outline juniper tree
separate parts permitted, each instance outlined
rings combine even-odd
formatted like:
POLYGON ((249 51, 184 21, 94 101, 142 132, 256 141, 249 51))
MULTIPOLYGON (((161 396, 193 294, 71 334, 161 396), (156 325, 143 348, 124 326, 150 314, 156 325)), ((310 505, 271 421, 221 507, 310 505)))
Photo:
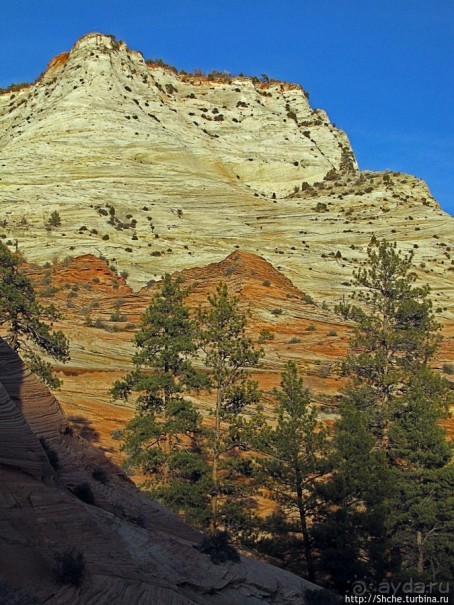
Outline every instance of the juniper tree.
POLYGON ((16 254, 12 254, 4 244, 0 242, 0 325, 6 327, 6 340, 14 350, 24 357, 30 368, 44 383, 53 388, 58 388, 61 382, 54 374, 51 364, 42 357, 42 353, 64 363, 69 360, 69 344, 67 339, 61 331, 52 331, 52 322, 59 317, 54 305, 44 306, 37 301, 36 294, 31 280, 20 270, 21 258, 16 254))
POLYGON ((344 527, 352 540, 351 523, 355 521, 356 552, 358 560, 371 578, 377 580, 387 572, 398 575, 412 569, 422 576, 437 577, 437 571, 451 569, 452 561, 447 554, 451 545, 449 535, 454 519, 445 505, 453 490, 450 448, 439 422, 446 416, 451 398, 446 382, 433 371, 429 364, 440 341, 439 326, 433 316, 428 286, 415 286, 417 277, 412 268, 412 254, 404 255, 397 250, 396 245, 373 238, 369 246, 366 265, 354 273, 354 282, 360 289, 353 303, 339 305, 339 311, 354 321, 355 329, 343 370, 349 381, 344 391, 335 440, 343 464, 336 469, 326 492, 331 491, 330 522, 335 532, 341 531, 337 518, 341 515, 348 521, 344 527), (380 519, 381 527, 374 527, 372 533, 368 520, 380 519), (336 484, 347 490, 342 499, 336 491, 336 484), (370 466, 369 476, 361 474, 365 464, 370 466), (376 484, 378 492, 371 498, 371 484, 376 484))
POLYGON ((134 392, 137 414, 127 425, 122 434, 123 441, 121 449, 126 455, 125 465, 131 469, 138 469, 150 478, 147 485, 154 496, 177 511, 184 511, 189 521, 203 524, 206 520, 207 500, 205 493, 208 489, 206 483, 208 469, 198 453, 201 433, 201 416, 183 394, 190 390, 196 390, 205 384, 204 376, 195 369, 192 363, 197 347, 195 341, 196 329, 184 301, 188 291, 181 288, 181 280, 173 280, 166 274, 160 289, 153 297, 152 301, 142 318, 140 327, 134 339, 137 350, 132 359, 134 367, 122 380, 115 382, 111 392, 115 398, 129 399, 134 392))
POLYGON ((328 470, 327 463, 328 444, 326 427, 319 418, 317 409, 310 405, 311 395, 309 390, 305 388, 294 362, 289 362, 281 376, 280 390, 275 390, 274 394, 277 400, 277 420, 275 425, 266 424, 255 434, 254 447, 260 454, 256 459, 262 484, 269 489, 274 500, 280 504, 288 519, 296 518, 296 522, 288 526, 292 534, 301 534, 308 575, 311 581, 315 581, 315 571, 311 522, 318 508, 316 486, 328 470))
POLYGON ((247 406, 257 402, 260 396, 256 382, 250 379, 247 369, 258 366, 262 351, 255 349, 252 341, 246 334, 247 316, 240 310, 238 298, 230 296, 226 285, 221 283, 217 288, 216 293, 208 297, 209 307, 203 310, 199 308, 198 319, 200 334, 200 345, 204 355, 204 361, 210 378, 211 388, 214 398, 209 415, 213 425, 208 431, 206 450, 210 461, 212 489, 210 496, 211 502, 210 530, 214 532, 218 528, 221 505, 227 504, 227 495, 230 491, 230 502, 241 492, 241 484, 238 480, 238 472, 244 463, 238 453, 247 448, 243 430, 244 422, 241 413, 247 406))

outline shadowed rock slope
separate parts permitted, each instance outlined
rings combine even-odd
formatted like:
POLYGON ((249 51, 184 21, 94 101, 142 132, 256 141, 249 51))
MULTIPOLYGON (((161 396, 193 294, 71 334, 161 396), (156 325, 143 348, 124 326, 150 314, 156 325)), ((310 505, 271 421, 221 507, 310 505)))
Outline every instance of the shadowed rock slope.
POLYGON ((194 548, 202 535, 138 491, 129 480, 99 452, 72 431, 56 399, 41 385, 4 341, 0 341, 0 580, 5 581, 12 595, 26 589, 30 596, 14 602, 68 605, 136 604, 183 605, 301 604, 306 602, 304 594, 312 585, 289 573, 242 556, 241 563, 212 564, 208 557, 194 548), (54 573, 55 555, 71 548, 85 556, 85 578, 80 586, 57 583, 54 573), (92 497, 77 497, 82 484, 92 497))

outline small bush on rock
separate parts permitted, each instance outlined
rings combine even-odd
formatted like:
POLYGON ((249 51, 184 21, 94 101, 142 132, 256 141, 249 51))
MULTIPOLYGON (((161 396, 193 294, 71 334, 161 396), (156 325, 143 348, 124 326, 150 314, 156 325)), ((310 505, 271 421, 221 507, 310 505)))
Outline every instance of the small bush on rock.
POLYGON ((212 562, 217 565, 229 561, 240 562, 240 557, 237 551, 229 542, 229 534, 225 531, 218 531, 213 534, 207 535, 197 547, 199 551, 210 556, 212 562))
POLYGON ((57 583, 66 585, 70 585, 78 587, 82 584, 85 573, 85 564, 84 555, 73 547, 61 553, 57 553, 54 557, 55 562, 54 569, 54 573, 57 583))
POLYGON ((73 494, 79 499, 88 504, 95 504, 95 498, 91 488, 88 483, 83 483, 78 485, 74 487, 73 494))

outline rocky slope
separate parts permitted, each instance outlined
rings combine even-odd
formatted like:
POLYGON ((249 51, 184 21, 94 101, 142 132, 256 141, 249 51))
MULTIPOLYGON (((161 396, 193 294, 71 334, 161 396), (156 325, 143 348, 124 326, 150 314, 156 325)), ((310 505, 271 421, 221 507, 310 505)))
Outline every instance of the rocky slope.
POLYGON ((412 176, 390 173, 359 173, 346 135, 331 124, 325 112, 311 109, 305 92, 298 85, 239 77, 209 78, 175 73, 169 68, 146 64, 141 54, 108 36, 92 33, 78 41, 70 51, 55 58, 37 83, 16 93, 0 94, 0 187, 1 237, 38 262, 90 253, 101 254, 129 273, 129 281, 135 288, 168 272, 221 260, 237 246, 259 254, 283 270, 299 286, 320 301, 339 299, 353 269, 360 263, 371 233, 397 240, 404 250, 413 250, 420 274, 432 284, 437 305, 445 315, 452 311, 451 249, 453 245, 452 219, 440 210, 425 184, 412 176), (53 228, 46 224, 53 209, 60 213, 61 225, 53 228))
POLYGON ((305 592, 316 587, 289 573, 245 557, 238 563, 212 564, 209 557, 194 548, 201 539, 201 534, 191 529, 170 513, 139 492, 121 472, 71 429, 57 401, 23 365, 15 353, 0 339, 0 478, 2 486, 0 498, 0 579, 7 582, 11 602, 20 603, 77 604, 92 605, 135 603, 155 603, 172 605, 301 604, 306 602, 305 592), (54 573, 56 555, 72 548, 84 555, 86 576, 80 586, 58 583, 54 573), (80 487, 83 483, 92 494, 92 498, 80 497, 80 487), (22 599, 17 596, 23 588, 22 599))

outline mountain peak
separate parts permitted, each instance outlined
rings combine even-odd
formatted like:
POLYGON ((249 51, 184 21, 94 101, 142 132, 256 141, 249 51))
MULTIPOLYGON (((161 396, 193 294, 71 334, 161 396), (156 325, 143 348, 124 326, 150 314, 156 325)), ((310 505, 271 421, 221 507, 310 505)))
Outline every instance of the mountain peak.
MULTIPOLYGON (((394 173, 360 173, 347 135, 331 123, 325 111, 312 108, 302 87, 278 82, 215 74, 181 74, 159 63, 151 63, 112 36, 94 32, 79 39, 70 50, 53 58, 44 77, 34 85, 0 96, 0 155, 2 167, 2 212, 6 219, 2 232, 6 242, 18 240, 19 249, 30 260, 44 262, 54 257, 79 256, 96 252, 129 274, 134 289, 172 272, 218 262, 238 246, 263 257, 291 278, 294 284, 307 290, 308 279, 322 300, 336 298, 358 262, 372 234, 403 242, 404 249, 414 248, 413 231, 420 220, 425 227, 418 236, 420 269, 437 258, 443 274, 449 260, 435 239, 448 237, 449 226, 425 185, 411 177, 394 173), (61 214, 61 228, 48 229, 47 218, 54 210, 61 214)), ((436 271, 429 271, 437 288, 444 288, 436 271)))

